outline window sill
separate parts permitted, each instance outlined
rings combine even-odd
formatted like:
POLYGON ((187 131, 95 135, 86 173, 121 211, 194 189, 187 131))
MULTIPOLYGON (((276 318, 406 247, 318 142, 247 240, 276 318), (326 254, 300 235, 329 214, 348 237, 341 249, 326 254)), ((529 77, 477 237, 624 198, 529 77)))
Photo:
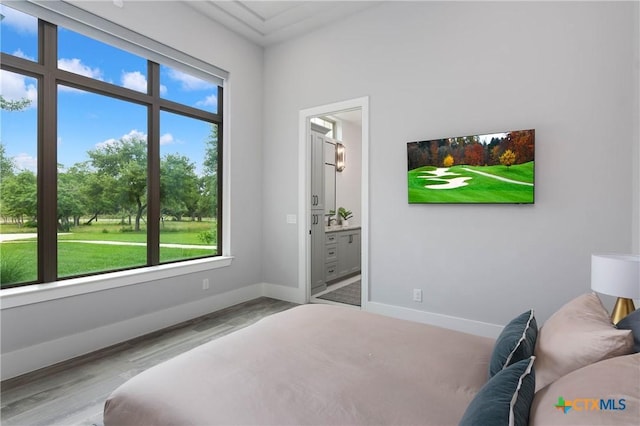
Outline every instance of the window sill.
POLYGON ((150 281, 230 266, 233 259, 231 255, 181 262, 90 276, 53 282, 6 289, 0 291, 0 310, 38 303, 126 286, 139 284, 150 281))

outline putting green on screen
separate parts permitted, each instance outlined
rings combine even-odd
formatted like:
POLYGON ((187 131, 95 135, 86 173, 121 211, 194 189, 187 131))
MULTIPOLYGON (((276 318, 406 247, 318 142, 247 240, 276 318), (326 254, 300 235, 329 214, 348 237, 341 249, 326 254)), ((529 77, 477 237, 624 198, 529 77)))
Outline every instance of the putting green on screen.
POLYGON ((438 168, 431 166, 419 167, 408 172, 408 199, 410 204, 429 203, 534 203, 534 161, 526 163, 507 167, 502 165, 488 166, 472 166, 460 165, 447 168, 438 168))

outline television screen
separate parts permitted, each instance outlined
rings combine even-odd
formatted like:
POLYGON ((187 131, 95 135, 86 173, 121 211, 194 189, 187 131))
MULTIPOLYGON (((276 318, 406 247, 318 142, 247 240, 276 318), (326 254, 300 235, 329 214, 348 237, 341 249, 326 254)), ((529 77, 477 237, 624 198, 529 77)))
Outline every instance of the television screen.
POLYGON ((535 129, 505 132, 411 142, 407 143, 408 167, 408 200, 410 204, 439 203, 530 204, 534 203, 534 163, 535 129))

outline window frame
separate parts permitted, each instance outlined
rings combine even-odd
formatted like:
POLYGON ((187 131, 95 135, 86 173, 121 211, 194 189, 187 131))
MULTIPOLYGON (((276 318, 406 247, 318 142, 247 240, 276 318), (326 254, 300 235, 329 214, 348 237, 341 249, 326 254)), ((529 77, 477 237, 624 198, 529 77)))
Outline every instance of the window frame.
POLYGON ((228 235, 224 213, 227 209, 228 194, 223 189, 226 185, 225 173, 224 126, 224 84, 229 76, 227 72, 69 4, 56 1, 43 5, 26 2, 16 2, 8 6, 38 18, 38 61, 34 62, 2 52, 0 58, 0 69, 36 78, 38 82, 37 212, 39 225, 37 247, 38 265, 37 280, 7 285, 1 290, 14 289, 27 286, 41 288, 41 284, 61 281, 84 282, 99 277, 100 281, 111 276, 118 278, 133 270, 144 272, 144 268, 172 265, 200 268, 205 260, 221 259, 219 267, 230 264, 225 236, 228 235), (147 159, 147 265, 58 278, 57 228, 57 129, 58 85, 62 85, 142 105, 147 108, 147 159), (160 114, 162 110, 212 123, 218 126, 217 215, 217 251, 214 255, 160 263, 160 114), (58 46, 57 33, 58 25, 102 42, 138 55, 147 60, 147 94, 73 73, 58 68, 58 46), (160 63, 218 85, 216 114, 162 98, 160 94, 160 63))

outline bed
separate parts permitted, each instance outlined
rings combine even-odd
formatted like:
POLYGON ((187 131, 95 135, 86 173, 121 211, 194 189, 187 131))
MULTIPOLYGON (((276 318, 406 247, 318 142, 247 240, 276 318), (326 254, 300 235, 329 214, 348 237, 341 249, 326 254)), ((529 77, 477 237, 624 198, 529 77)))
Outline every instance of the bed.
MULTIPOLYGON (((572 418, 555 407, 560 388, 548 390, 550 386, 577 370, 604 362, 617 361, 614 373, 605 365, 595 373, 625 374, 619 377, 623 384, 615 389, 615 400, 624 399, 626 410, 610 413, 605 419, 623 424, 631 418, 640 419, 639 385, 640 381, 640 354, 633 354, 633 332, 609 327, 607 341, 617 340, 592 358, 581 356, 580 367, 566 372, 567 366, 556 366, 553 356, 541 343, 554 337, 550 330, 545 338, 545 326, 539 331, 532 311, 525 312, 514 319, 496 340, 441 328, 330 305, 304 305, 265 318, 251 326, 203 345, 135 376, 113 392, 105 403, 104 426, 145 425, 243 425, 248 424, 292 425, 425 425, 482 424, 535 424, 537 413, 530 413, 531 407, 539 407, 541 424, 550 424, 548 415, 561 414, 551 420, 564 421, 572 418), (544 372, 544 387, 536 390, 536 350, 551 363, 553 372, 544 372)), ((566 316, 558 319, 561 334, 566 332, 566 316)), ((568 384, 574 386, 581 378, 569 377, 568 384)), ((584 418, 573 416, 574 424, 584 424, 584 418)), ((598 397, 606 397, 607 389, 598 388, 598 397)), ((594 302, 594 294, 582 297, 594 302)))

